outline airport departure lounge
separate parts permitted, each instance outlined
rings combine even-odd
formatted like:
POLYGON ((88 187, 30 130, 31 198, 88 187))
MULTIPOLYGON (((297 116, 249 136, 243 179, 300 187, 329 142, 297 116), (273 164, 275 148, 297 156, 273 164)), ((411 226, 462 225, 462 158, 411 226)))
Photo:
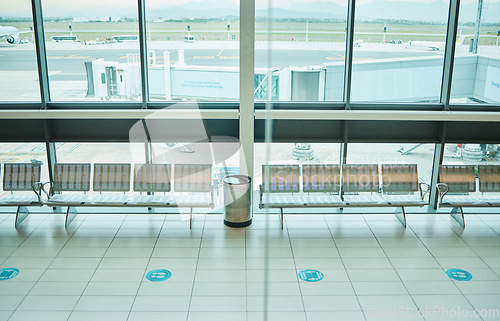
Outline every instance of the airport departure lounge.
POLYGON ((58 0, 18 0, 2 3, 0 27, 0 321, 399 321, 500 320, 500 0, 93 0, 70 2, 58 0))

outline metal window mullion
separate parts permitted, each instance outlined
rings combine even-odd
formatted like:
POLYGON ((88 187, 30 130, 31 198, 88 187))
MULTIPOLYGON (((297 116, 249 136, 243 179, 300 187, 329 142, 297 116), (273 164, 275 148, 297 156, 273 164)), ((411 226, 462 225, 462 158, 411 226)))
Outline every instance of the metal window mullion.
POLYGON ((145 0, 138 0, 138 10, 139 32, 139 49, 140 53, 141 73, 142 104, 142 108, 145 109, 147 108, 147 104, 149 100, 148 70, 147 48, 146 25, 145 0))
POLYGON ((51 101, 50 96, 49 81, 47 59, 44 30, 41 0, 31 0, 32 7, 33 23, 35 39, 36 56, 37 62, 39 82, 40 90, 41 106, 42 110, 47 108, 47 103, 51 101))
POLYGON ((459 14, 460 0, 450 0, 448 20, 446 38, 446 45, 445 49, 443 71, 440 102, 444 105, 444 110, 449 110, 451 92, 454 57, 456 43, 457 29, 459 14))
POLYGON ((346 45, 345 63, 344 76, 344 100, 346 109, 350 109, 351 94, 352 72, 353 51, 354 35, 355 6, 355 0, 349 0, 348 3, 347 22, 346 45))
POLYGON ((447 127, 445 122, 443 122, 440 127, 440 143, 435 144, 435 148, 431 176, 431 180, 429 186, 430 191, 429 200, 429 209, 437 209, 438 199, 439 195, 438 194, 437 185, 439 182, 439 169, 442 164, 443 160, 446 138, 446 127, 447 127))

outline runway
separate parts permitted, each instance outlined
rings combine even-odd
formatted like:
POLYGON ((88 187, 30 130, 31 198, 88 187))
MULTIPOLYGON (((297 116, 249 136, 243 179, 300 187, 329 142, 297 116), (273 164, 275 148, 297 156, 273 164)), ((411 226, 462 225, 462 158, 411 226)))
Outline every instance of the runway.
MULTIPOLYGON (((93 46, 87 45, 60 43, 47 43, 47 56, 49 72, 53 81, 75 81, 86 80, 84 65, 85 61, 102 58, 108 61, 127 62, 127 54, 139 54, 138 43, 98 45, 93 46)), ((345 59, 342 44, 336 43, 330 47, 323 45, 311 44, 309 48, 292 43, 291 45, 285 44, 273 45, 270 58, 271 64, 268 64, 268 49, 256 48, 255 57, 255 67, 281 69, 293 66, 322 66, 326 63, 338 62, 342 63, 345 59)), ((194 44, 192 49, 184 44, 177 48, 184 48, 184 60, 187 65, 204 66, 239 67, 239 50, 232 42, 229 46, 222 41, 220 46, 194 44)), ((36 56, 32 43, 26 45, 12 46, 4 45, 0 46, 0 72, 7 71, 37 71, 36 56)), ((370 51, 369 46, 364 48, 356 48, 353 61, 410 57, 442 55, 442 52, 403 50, 394 46, 381 50, 377 47, 370 51)), ((169 45, 164 49, 155 44, 152 49, 156 52, 157 64, 163 64, 163 52, 169 50, 171 63, 179 61, 178 50, 169 45)))

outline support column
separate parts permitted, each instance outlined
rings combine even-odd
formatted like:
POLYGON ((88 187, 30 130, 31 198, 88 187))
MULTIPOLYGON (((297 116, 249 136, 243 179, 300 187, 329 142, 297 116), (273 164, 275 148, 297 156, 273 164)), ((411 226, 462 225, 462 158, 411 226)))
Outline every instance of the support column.
POLYGON ((247 176, 253 177, 254 153, 254 67, 255 45, 255 0, 240 1, 240 99, 239 137, 240 141, 240 173, 247 176))

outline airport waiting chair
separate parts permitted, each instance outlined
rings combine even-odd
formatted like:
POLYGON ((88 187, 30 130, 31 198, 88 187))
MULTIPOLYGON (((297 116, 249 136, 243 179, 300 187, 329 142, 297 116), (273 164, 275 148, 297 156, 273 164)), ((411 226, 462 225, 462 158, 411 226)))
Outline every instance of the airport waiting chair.
POLYGON ((130 200, 127 201, 127 206, 148 207, 148 208, 157 207, 164 207, 169 206, 172 201, 172 196, 168 194, 164 194, 171 192, 171 165, 163 164, 134 164, 134 173, 133 188, 134 192, 140 192, 140 195, 133 196, 130 200))
POLYGON ((44 203, 49 206, 56 207, 62 206, 67 207, 65 224, 66 228, 76 216, 76 211, 72 210, 73 207, 85 205, 89 197, 85 194, 90 191, 91 164, 87 163, 58 163, 54 165, 54 170, 53 181, 50 186, 49 193, 46 192, 48 200, 44 203))
POLYGON ((22 221, 29 215, 29 211, 27 207, 32 206, 42 206, 43 204, 41 197, 42 185, 44 185, 40 182, 41 172, 41 163, 4 163, 3 190, 11 193, 0 197, 0 206, 13 206, 17 207, 15 223, 16 229, 22 221), (34 193, 17 193, 20 192, 27 192, 30 191, 34 193))
POLYGON ((383 199, 388 202, 390 206, 397 207, 395 214, 402 224, 406 226, 406 216, 405 207, 420 207, 430 204, 424 199, 429 190, 429 185, 425 183, 419 182, 417 168, 417 164, 381 164, 382 174, 382 185, 383 199))
POLYGON ((186 207, 190 208, 190 229, 192 226, 192 218, 193 208, 214 208, 214 188, 212 182, 212 165, 208 164, 174 164, 174 190, 175 194, 170 205, 174 207, 186 207))

